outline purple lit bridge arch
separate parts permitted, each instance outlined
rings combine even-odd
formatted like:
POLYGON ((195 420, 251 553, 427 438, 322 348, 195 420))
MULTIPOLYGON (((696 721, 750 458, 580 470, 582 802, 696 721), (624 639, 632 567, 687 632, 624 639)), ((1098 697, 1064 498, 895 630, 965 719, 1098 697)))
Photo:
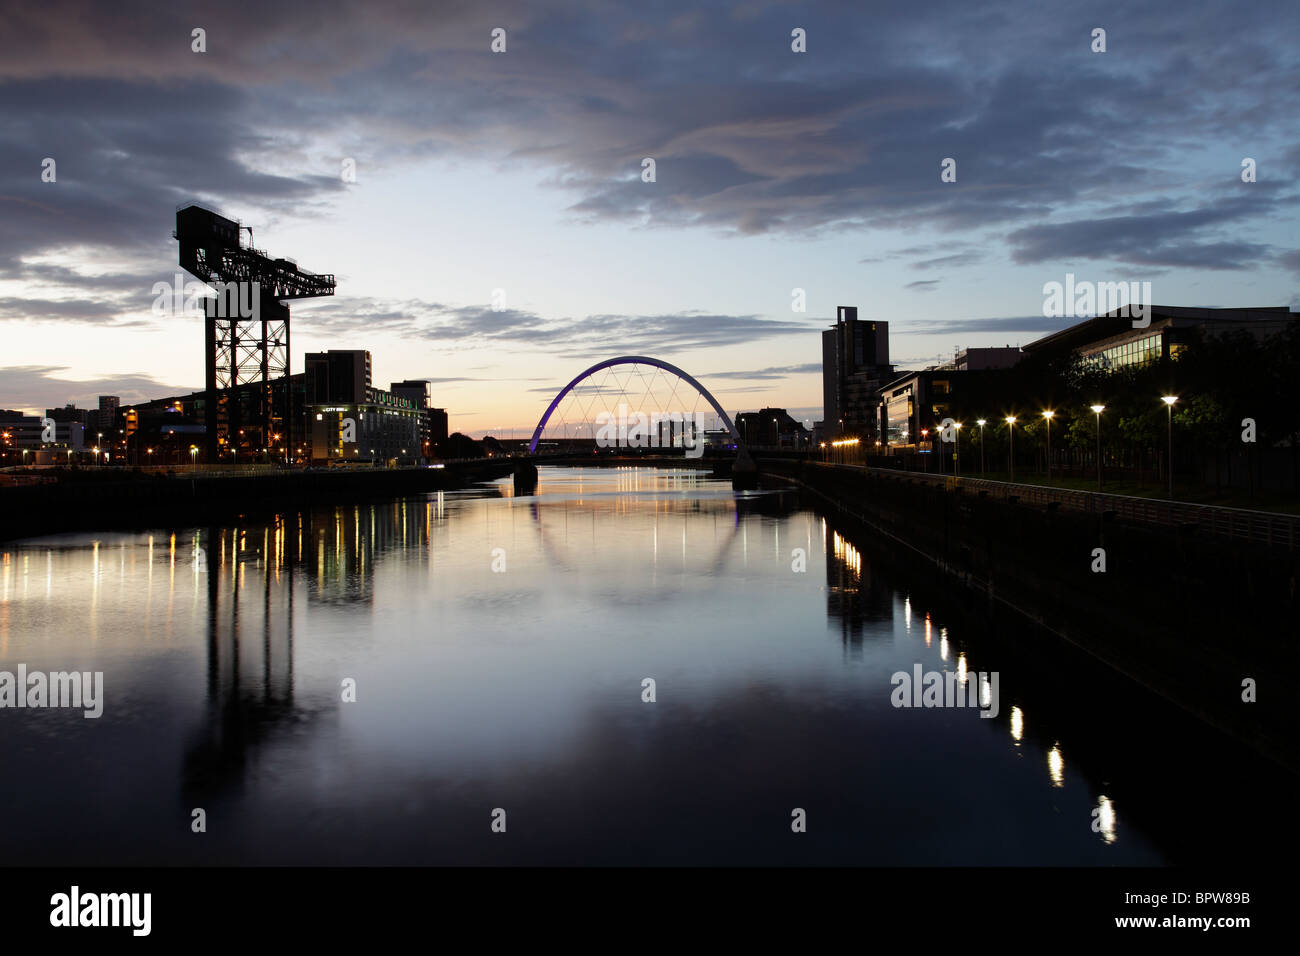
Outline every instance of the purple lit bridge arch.
POLYGON ((727 428, 735 444, 740 457, 747 457, 747 451, 734 424, 722 407, 703 385, 683 370, 669 363, 648 356, 622 356, 605 360, 585 370, 568 383, 556 396, 545 411, 532 436, 528 449, 530 455, 535 454, 537 445, 549 419, 558 406, 574 387, 590 376, 605 369, 620 365, 647 365, 675 375, 693 387, 712 407, 727 428))

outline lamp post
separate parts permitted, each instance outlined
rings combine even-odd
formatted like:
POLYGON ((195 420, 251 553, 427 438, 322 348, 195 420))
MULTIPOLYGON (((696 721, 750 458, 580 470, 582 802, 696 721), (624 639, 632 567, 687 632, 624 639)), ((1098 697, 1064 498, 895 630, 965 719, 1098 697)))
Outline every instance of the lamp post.
POLYGON ((1095 404, 1090 406, 1096 416, 1097 466, 1097 489, 1100 493, 1102 489, 1102 461, 1100 437, 1100 414, 1106 407, 1101 404, 1095 404))
MULTIPOLYGON (((924 444, 927 441, 929 430, 926 428, 921 428, 921 436, 924 444)), ((928 473, 928 459, 923 457, 923 472, 928 473)))
POLYGON ((1054 411, 1050 410, 1044 410, 1042 414, 1046 422, 1047 436, 1047 455, 1046 459, 1047 465, 1047 481, 1050 485, 1051 475, 1051 458, 1050 427, 1051 421, 1054 415, 1054 411))
POLYGON ((1162 401, 1166 404, 1168 412, 1168 454, 1167 461, 1168 483, 1168 496, 1171 501, 1173 498, 1173 471, 1172 448, 1172 410, 1174 405, 1178 400, 1178 396, 1167 395, 1162 397, 1162 401))
POLYGON ((955 431, 954 476, 955 478, 960 476, 960 430, 962 427, 962 423, 956 421, 953 426, 955 431))
POLYGON ((1009 465, 1010 481, 1014 483, 1014 425, 1016 421, 1016 416, 1007 416, 1005 420, 1009 426, 1009 465))
POLYGON ((980 429, 981 472, 981 478, 984 478, 985 474, 984 436, 984 428, 987 422, 985 419, 978 419, 977 423, 980 429))

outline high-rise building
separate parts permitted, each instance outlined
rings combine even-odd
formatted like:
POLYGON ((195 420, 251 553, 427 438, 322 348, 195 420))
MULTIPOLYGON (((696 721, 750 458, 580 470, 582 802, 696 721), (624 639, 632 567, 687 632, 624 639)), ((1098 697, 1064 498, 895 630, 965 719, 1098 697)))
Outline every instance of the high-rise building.
POLYGON ((116 418, 120 407, 120 400, 118 396, 99 396, 98 403, 98 415, 97 422, 99 430, 107 434, 115 427, 116 418))
POLYGON ((893 368, 889 362, 888 321, 859 321, 856 307, 840 305, 837 309, 836 324, 822 332, 823 358, 824 433, 832 438, 851 433, 872 441, 878 436, 880 418, 878 389, 893 376, 893 368))
POLYGON ((390 387, 391 393, 412 402, 420 413, 419 436, 419 445, 422 455, 429 456, 433 454, 433 439, 431 433, 429 410, 430 393, 429 384, 426 380, 407 380, 392 383, 390 387))
POLYGON ((310 353, 305 354, 306 400, 308 404, 339 403, 361 404, 367 401, 366 393, 371 388, 371 356, 368 350, 331 350, 326 352, 310 353))
POLYGON ((413 402, 417 408, 429 408, 430 394, 430 388, 427 380, 419 380, 407 380, 392 383, 390 389, 393 393, 409 399, 413 402))

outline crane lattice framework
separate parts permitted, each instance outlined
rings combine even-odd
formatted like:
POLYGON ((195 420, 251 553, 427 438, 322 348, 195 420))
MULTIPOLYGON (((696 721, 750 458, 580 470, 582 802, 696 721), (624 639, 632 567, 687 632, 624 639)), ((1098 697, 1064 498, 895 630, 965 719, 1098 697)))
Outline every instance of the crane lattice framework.
POLYGON ((223 460, 225 447, 237 447, 243 424, 257 428, 255 448, 272 447, 272 435, 283 434, 285 448, 293 448, 291 398, 286 380, 281 408, 276 407, 271 384, 274 379, 286 379, 290 372, 290 311, 285 300, 334 295, 335 276, 305 272, 288 258, 273 259, 251 245, 241 245, 241 224, 196 204, 188 204, 177 210, 175 237, 180 242, 179 265, 190 274, 216 288, 218 297, 205 299, 206 442, 208 463, 223 460), (258 384, 254 421, 247 421, 240 405, 239 386, 258 384))

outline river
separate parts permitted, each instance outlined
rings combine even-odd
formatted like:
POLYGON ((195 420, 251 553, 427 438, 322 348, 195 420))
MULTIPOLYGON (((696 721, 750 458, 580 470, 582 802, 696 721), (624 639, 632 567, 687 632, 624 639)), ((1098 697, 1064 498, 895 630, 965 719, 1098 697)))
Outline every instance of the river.
POLYGON ((1143 865, 1254 860, 1293 845, 1271 767, 1138 688, 1039 633, 980 625, 936 580, 912 580, 790 491, 739 493, 701 473, 643 468, 542 469, 537 496, 515 497, 509 482, 377 504, 343 506, 223 527, 65 535, 0 544, 0 672, 102 672, 102 715, 86 718, 85 707, 0 708, 0 851, 8 864, 626 864, 1143 865), (901 686, 920 669, 965 694, 965 706, 895 706, 923 701, 901 686))

